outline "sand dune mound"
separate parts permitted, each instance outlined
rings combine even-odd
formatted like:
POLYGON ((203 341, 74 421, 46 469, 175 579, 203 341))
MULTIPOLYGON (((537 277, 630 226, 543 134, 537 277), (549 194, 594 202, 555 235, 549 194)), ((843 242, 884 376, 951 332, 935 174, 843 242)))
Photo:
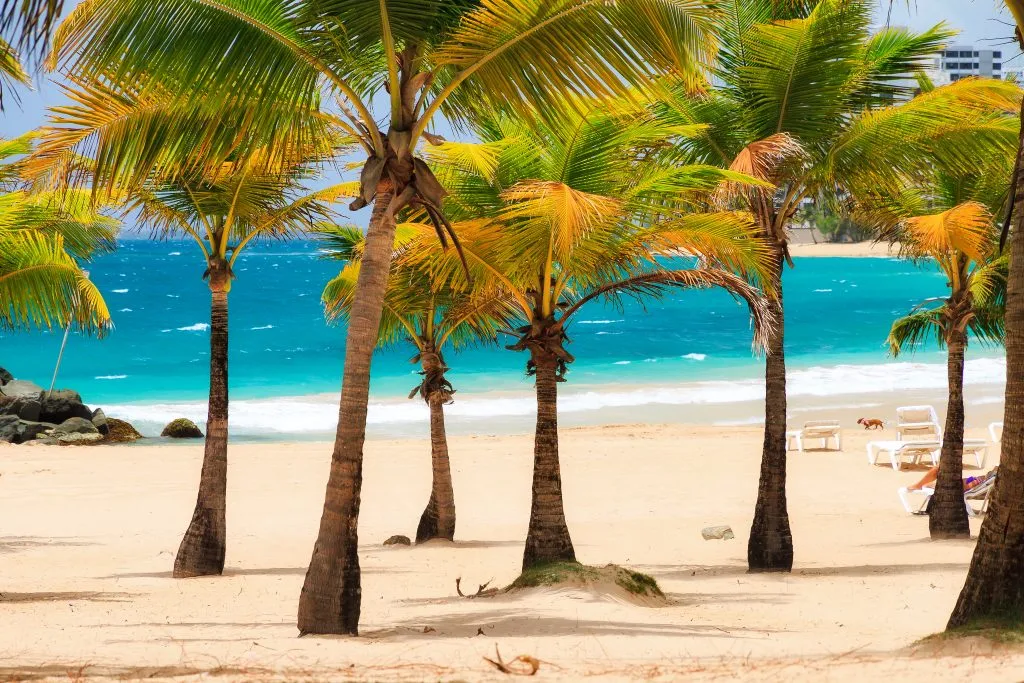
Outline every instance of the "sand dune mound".
POLYGON ((664 606, 670 604, 655 580, 650 576, 613 564, 602 567, 594 567, 576 563, 553 563, 524 571, 506 590, 506 594, 513 595, 536 591, 581 592, 599 598, 651 607, 664 606))

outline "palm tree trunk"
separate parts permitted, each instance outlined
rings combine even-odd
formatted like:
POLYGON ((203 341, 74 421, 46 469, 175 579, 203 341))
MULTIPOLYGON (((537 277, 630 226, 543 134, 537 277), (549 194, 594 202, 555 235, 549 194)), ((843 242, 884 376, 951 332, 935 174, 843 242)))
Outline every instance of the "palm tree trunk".
POLYGON ((535 566, 554 562, 576 562, 575 553, 564 515, 558 447, 557 396, 557 359, 552 353, 541 350, 533 352, 536 374, 537 419, 536 424, 531 513, 523 560, 523 571, 535 566))
POLYGON ((953 327, 947 342, 948 354, 947 366, 948 382, 948 395, 947 412, 935 491, 929 507, 929 526, 931 539, 970 538, 970 530, 964 499, 962 476, 962 461, 965 417, 964 412, 963 385, 966 341, 966 333, 953 327))
POLYGON ((786 375, 784 340, 784 312, 782 282, 783 252, 781 246, 777 246, 775 255, 774 296, 768 302, 777 322, 769 340, 766 361, 766 389, 764 441, 757 500, 748 545, 748 569, 752 572, 787 572, 792 570, 794 549, 788 514, 786 494, 787 454, 786 450, 787 404, 786 375))
POLYGON ((339 419, 322 517, 317 538, 300 597, 298 613, 298 628, 301 633, 338 634, 358 635, 361 593, 357 530, 362 477, 363 450, 369 393, 371 359, 377 341, 390 266, 396 227, 394 219, 386 212, 394 193, 388 180, 379 184, 367 235, 346 337, 346 350, 339 419))
MULTIPOLYGON (((947 627, 955 628, 986 619, 1009 617, 1018 621, 1024 613, 1024 185, 1019 176, 1013 179, 1014 223, 1010 244, 1011 256, 1006 307, 1006 345, 1007 377, 1000 465, 989 508, 982 525, 966 581, 947 627)), ((1024 164, 1024 131, 1018 153, 1018 168, 1024 164)))
POLYGON ((456 517, 454 496, 446 436, 444 413, 444 398, 438 394, 434 394, 429 397, 432 467, 432 489, 428 503, 419 521, 416 536, 416 543, 420 543, 433 539, 454 540, 456 517))
POLYGON ((204 455, 198 496, 192 520, 180 544, 174 563, 173 576, 179 578, 222 574, 225 560, 226 544, 226 491, 228 422, 228 292, 222 281, 211 278, 210 375, 208 409, 204 455))

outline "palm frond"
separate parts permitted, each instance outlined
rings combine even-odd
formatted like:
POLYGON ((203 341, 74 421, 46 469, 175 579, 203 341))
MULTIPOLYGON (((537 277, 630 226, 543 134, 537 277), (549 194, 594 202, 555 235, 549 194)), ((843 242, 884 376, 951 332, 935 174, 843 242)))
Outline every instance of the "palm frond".
POLYGON ((887 338, 888 344, 893 357, 931 341, 935 341, 940 348, 945 348, 945 337, 943 333, 943 320, 945 313, 945 304, 937 307, 926 309, 921 309, 899 319, 894 322, 887 338))

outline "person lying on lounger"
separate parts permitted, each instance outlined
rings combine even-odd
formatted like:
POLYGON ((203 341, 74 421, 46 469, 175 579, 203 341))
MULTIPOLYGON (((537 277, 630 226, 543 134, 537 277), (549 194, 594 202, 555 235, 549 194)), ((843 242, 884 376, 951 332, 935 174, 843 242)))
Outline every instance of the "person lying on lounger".
MULTIPOLYGON (((998 468, 994 468, 984 475, 979 477, 971 476, 963 479, 963 487, 965 492, 969 491, 985 483, 995 476, 998 468)), ((938 465, 927 471, 921 480, 912 485, 908 486, 908 490, 919 490, 936 482, 938 473, 938 465)))

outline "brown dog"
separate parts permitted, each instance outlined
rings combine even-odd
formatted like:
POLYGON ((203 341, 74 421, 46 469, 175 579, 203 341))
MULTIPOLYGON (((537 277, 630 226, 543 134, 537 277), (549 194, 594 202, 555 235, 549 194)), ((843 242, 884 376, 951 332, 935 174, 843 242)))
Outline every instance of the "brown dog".
POLYGON ((884 425, 883 421, 879 419, 869 418, 861 418, 856 422, 859 424, 864 425, 865 429, 884 429, 884 425))

